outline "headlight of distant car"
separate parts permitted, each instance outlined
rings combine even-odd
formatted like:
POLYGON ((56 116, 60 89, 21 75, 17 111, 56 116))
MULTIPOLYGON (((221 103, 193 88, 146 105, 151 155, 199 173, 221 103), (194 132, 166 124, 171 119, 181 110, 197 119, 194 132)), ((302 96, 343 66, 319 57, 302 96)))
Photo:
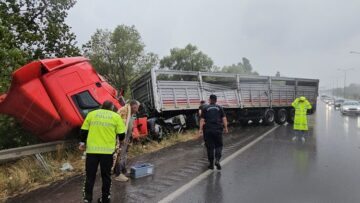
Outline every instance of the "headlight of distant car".
POLYGON ((349 110, 349 107, 343 107, 343 110, 347 110, 345 111, 349 110))

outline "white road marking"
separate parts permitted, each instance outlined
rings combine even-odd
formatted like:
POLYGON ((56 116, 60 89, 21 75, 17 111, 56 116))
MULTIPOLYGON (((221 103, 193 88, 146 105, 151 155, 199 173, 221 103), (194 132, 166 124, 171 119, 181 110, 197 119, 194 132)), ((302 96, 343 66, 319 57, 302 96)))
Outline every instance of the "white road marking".
MULTIPOLYGON (((178 189, 159 201, 159 203, 167 203, 173 201, 182 194, 189 189, 197 184, 208 176, 212 173, 213 173, 213 170, 207 170, 195 178, 178 189)), ((278 125, 273 127, 273 128, 266 132, 256 139, 232 154, 220 162, 222 166, 225 165, 233 159, 244 152, 251 147, 264 138, 280 126, 281 125, 278 125)))

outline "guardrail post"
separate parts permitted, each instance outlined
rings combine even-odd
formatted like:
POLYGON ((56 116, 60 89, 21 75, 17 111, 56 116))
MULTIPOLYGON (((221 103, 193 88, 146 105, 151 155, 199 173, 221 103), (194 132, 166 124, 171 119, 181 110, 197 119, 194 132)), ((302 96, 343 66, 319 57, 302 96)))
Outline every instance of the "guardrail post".
POLYGON ((60 143, 62 144, 57 144, 56 147, 56 158, 59 162, 61 159, 61 157, 63 153, 65 148, 64 143, 60 143))
POLYGON ((35 158, 43 169, 45 169, 43 170, 49 174, 50 172, 51 171, 49 166, 44 158, 41 154, 42 153, 37 153, 39 154, 35 154, 35 158))

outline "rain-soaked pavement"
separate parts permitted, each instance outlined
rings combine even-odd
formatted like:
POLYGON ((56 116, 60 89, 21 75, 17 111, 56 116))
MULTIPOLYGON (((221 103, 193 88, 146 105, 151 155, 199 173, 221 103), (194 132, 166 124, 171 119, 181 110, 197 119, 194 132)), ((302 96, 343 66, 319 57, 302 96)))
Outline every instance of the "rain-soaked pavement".
MULTIPOLYGON (((138 162, 145 162, 155 164, 155 175, 123 183, 113 181, 112 190, 112 202, 157 202, 182 185, 188 182, 206 170, 208 165, 204 147, 201 140, 197 140, 178 144, 168 148, 163 149, 157 152, 144 155, 130 161, 129 165, 138 162)), ((77 176, 67 180, 55 183, 48 187, 39 189, 24 195, 8 200, 7 202, 15 203, 19 202, 28 203, 44 202, 49 203, 57 202, 61 203, 66 202, 81 202, 82 198, 82 188, 84 179, 83 176, 77 176)), ((235 128, 231 134, 225 136, 224 143, 225 144, 224 155, 227 156, 256 138, 273 127, 266 126, 251 126, 244 128, 235 128)), ((97 179, 94 189, 94 199, 100 198, 101 184, 100 179, 97 179)))
MULTIPOLYGON (((360 140, 360 117, 349 117, 341 116, 339 112, 319 102, 317 113, 309 117, 310 131, 305 143, 292 141, 293 132, 291 126, 280 126, 254 145, 225 164, 221 172, 216 171, 207 176, 203 176, 206 172, 207 162, 204 149, 199 141, 194 141, 183 143, 149 154, 136 158, 131 162, 149 162, 154 164, 156 169, 153 176, 130 181, 126 183, 113 182, 112 197, 113 202, 156 202, 165 198, 182 186, 200 176, 206 177, 176 197, 172 202, 329 202, 360 202, 360 140)), ((8 202, 81 202, 81 192, 83 177, 78 176, 9 200, 8 202)), ((224 159, 238 150, 274 127, 256 126, 252 126, 245 128, 238 128, 225 138, 224 159)), ((94 198, 98 197, 101 189, 100 183, 98 179, 94 191, 94 198)))
POLYGON ((291 141, 293 134, 290 126, 281 126, 255 145, 223 166, 223 171, 213 173, 178 197, 172 202, 284 202, 288 203, 295 202, 360 202, 360 117, 351 117, 343 116, 337 111, 320 102, 316 115, 311 116, 310 121, 311 129, 305 143, 291 141))

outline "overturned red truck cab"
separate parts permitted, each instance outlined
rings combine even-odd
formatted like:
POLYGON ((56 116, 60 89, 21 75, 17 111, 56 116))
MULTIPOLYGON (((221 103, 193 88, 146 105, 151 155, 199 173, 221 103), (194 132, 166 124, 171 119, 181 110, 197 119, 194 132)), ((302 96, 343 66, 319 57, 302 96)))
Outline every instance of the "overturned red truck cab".
POLYGON ((24 66, 14 72, 12 78, 12 83, 9 92, 0 96, 0 113, 11 115, 17 119, 25 129, 37 136, 44 141, 49 141, 60 140, 70 135, 79 128, 88 112, 98 108, 105 100, 109 100, 113 102, 117 108, 122 107, 117 99, 118 94, 115 88, 108 84, 101 75, 98 74, 85 57, 73 57, 71 58, 60 58, 35 61, 24 66))

